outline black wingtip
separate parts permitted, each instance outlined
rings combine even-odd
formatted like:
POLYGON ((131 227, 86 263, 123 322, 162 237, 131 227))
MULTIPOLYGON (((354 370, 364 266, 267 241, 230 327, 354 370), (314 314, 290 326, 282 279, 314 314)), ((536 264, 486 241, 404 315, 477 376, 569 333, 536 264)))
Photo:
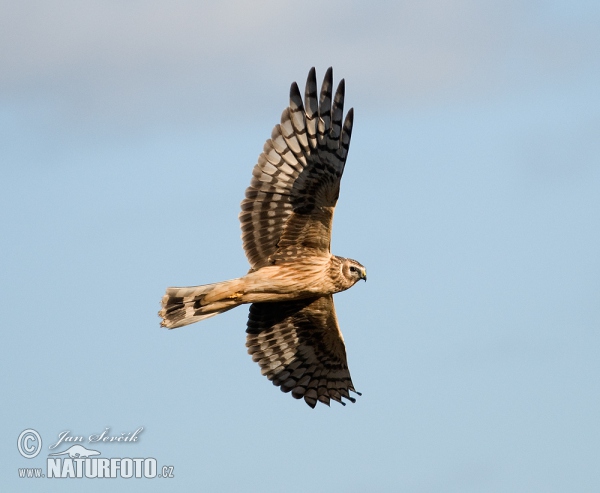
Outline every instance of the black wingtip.
POLYGON ((318 112, 318 88, 316 80, 316 72, 315 67, 312 67, 309 72, 306 82, 305 93, 305 100, 304 107, 306 112, 306 116, 311 120, 318 112))
POLYGON ((309 70, 306 83, 307 94, 308 96, 308 90, 309 86, 315 87, 316 88, 317 87, 316 76, 316 70, 314 66, 309 70))
POLYGON ((290 107, 293 109, 303 109, 303 103, 301 94, 298 86, 296 82, 293 82, 290 88, 290 107))
POLYGON ((350 108, 347 113, 344 122, 342 131, 345 136, 346 144, 346 151, 349 146, 350 139, 352 132, 353 123, 354 117, 354 109, 350 108))
POLYGON ((300 96, 300 93, 299 88, 296 82, 294 82, 291 84, 290 91, 290 99, 291 99, 297 96, 300 96))
POLYGON ((331 92, 331 88, 333 84, 333 71, 332 67, 329 67, 326 72, 323 81, 322 89, 321 94, 324 94, 327 89, 330 93, 331 92))
POLYGON ((320 396, 318 400, 322 403, 330 407, 330 399, 326 396, 320 396))

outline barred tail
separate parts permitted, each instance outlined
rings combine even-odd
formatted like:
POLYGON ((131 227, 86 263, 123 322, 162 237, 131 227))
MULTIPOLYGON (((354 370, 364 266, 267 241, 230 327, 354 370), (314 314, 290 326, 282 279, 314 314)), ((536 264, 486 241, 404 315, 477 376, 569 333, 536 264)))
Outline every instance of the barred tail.
POLYGON ((161 326, 171 329, 197 322, 234 308, 240 304, 244 286, 244 278, 240 278, 212 284, 189 287, 169 287, 162 299, 162 308, 157 314, 162 318, 161 326))

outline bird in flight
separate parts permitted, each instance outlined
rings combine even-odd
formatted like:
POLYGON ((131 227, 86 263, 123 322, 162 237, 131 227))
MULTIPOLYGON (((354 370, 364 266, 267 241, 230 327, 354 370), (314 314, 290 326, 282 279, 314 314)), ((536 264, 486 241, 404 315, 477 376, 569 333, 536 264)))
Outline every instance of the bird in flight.
POLYGON ((171 329, 197 322, 250 302, 246 347, 263 374, 284 392, 290 392, 295 399, 303 399, 312 409, 319 402, 329 405, 332 399, 345 405, 341 398, 356 402, 349 392, 356 393, 348 369, 344 340, 338 324, 332 294, 349 289, 358 281, 367 279, 365 267, 355 260, 332 255, 330 251, 332 222, 350 142, 353 119, 353 108, 343 117, 345 85, 343 78, 332 95, 333 69, 328 69, 318 96, 315 69, 311 68, 307 79, 304 102, 296 82, 291 85, 289 106, 283 111, 280 124, 275 126, 253 170, 251 183, 246 191, 239 216, 241 224, 243 247, 251 267, 244 277, 202 286, 168 288, 162 299, 161 326, 171 329))

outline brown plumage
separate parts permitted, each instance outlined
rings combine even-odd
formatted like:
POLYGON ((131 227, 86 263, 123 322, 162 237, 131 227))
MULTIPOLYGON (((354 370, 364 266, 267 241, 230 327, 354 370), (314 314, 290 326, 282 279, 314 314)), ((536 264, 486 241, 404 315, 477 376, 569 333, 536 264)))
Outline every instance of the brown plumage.
POLYGON ((244 250, 251 266, 249 273, 240 278, 202 286, 168 288, 162 300, 161 325, 170 329, 190 324, 218 314, 245 303, 251 303, 247 331, 247 350, 260 366, 263 374, 284 391, 314 407, 318 401, 329 405, 330 398, 342 403, 342 397, 355 402, 348 392, 355 391, 348 369, 344 343, 335 312, 332 294, 351 288, 360 278, 366 280, 366 269, 357 261, 332 255, 330 251, 332 221, 350 141, 354 110, 349 110, 342 122, 345 84, 342 79, 332 99, 332 68, 327 70, 318 100, 314 67, 307 78, 304 103, 296 83, 291 85, 289 107, 283 111, 280 124, 276 125, 254 169, 251 183, 241 204, 240 218, 244 250))

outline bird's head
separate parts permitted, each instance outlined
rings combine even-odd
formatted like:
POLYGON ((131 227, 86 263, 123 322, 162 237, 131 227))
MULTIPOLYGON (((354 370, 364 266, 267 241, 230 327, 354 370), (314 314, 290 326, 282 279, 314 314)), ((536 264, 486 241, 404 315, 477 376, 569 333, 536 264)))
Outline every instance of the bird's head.
POLYGON ((361 264, 355 260, 347 258, 343 260, 342 267, 342 273, 345 279, 353 285, 361 279, 366 281, 367 277, 366 268, 361 264))

